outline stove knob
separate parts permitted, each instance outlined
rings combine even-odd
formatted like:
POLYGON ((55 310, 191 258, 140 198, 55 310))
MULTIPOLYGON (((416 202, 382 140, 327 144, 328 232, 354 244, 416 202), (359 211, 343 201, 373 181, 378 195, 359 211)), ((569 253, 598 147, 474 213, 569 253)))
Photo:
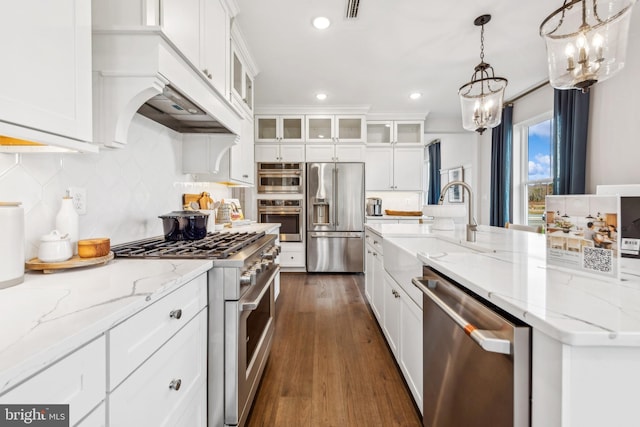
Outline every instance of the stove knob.
POLYGON ((240 285, 243 286, 252 285, 253 280, 251 280, 255 278, 255 275, 253 275, 249 272, 248 271, 243 273, 240 277, 240 285))
POLYGON ((257 261, 251 268, 252 271, 253 269, 256 273, 260 273, 262 270, 262 265, 260 261, 257 261))
POLYGON ((264 270, 267 270, 272 263, 273 265, 273 260, 269 259, 266 259, 261 262, 264 270))

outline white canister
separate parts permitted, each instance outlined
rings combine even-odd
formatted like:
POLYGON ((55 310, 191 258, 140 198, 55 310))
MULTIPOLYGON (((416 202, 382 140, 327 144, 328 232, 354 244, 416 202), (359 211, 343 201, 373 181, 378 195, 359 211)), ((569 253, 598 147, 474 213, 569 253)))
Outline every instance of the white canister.
POLYGON ((0 244, 0 289, 5 288, 19 284, 24 281, 25 252, 24 221, 24 212, 20 202, 0 202, 0 244))

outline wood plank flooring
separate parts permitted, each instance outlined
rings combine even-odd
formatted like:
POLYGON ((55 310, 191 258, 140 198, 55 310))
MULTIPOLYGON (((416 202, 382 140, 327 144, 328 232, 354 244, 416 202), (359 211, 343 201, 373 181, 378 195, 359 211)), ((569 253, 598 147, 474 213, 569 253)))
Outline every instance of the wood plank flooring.
POLYGON ((276 304, 276 331, 270 356, 246 426, 294 426, 298 427, 361 426, 421 426, 421 418, 374 318, 364 300, 362 290, 364 275, 282 273, 281 278, 281 293, 276 304))

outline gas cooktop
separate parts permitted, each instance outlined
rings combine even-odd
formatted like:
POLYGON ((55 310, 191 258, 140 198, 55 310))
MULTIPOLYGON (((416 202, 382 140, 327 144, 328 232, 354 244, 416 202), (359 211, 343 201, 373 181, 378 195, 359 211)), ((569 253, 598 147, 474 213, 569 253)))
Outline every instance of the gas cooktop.
POLYGON ((174 241, 166 240, 162 236, 140 240, 112 246, 111 249, 116 257, 141 258, 171 258, 200 259, 225 259, 237 253, 244 248, 254 243, 264 236, 265 232, 242 232, 240 233, 208 233, 203 239, 174 241))

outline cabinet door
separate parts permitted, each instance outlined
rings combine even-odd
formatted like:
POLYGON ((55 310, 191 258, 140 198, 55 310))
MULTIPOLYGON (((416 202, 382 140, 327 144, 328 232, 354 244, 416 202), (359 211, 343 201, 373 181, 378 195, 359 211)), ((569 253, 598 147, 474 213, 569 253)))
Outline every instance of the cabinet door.
POLYGON ((365 149, 364 145, 347 145, 335 144, 335 157, 336 161, 341 162, 365 162, 365 149))
POLYGON ((232 42, 231 73, 231 91, 233 95, 237 97, 237 99, 242 100, 244 97, 243 90, 244 92, 244 68, 242 62, 238 53, 233 46, 234 46, 232 42))
POLYGON ((335 162, 334 144, 324 144, 322 145, 308 145, 306 148, 306 162, 335 162))
POLYGON ((256 162, 280 162, 280 149, 278 144, 256 144, 254 149, 256 162))
POLYGON ((365 154, 365 175, 366 179, 365 186, 367 191, 388 191, 393 189, 393 147, 367 147, 365 154))
POLYGON ((380 143, 389 144, 392 142, 393 132, 393 126, 394 122, 390 121, 368 121, 366 125, 367 129, 366 142, 369 144, 376 144, 380 143))
POLYGON ((373 282, 375 273, 374 266, 374 255, 373 257, 374 250, 368 243, 365 248, 365 296, 368 302, 372 305, 373 286, 373 282))
POLYGON ((423 147, 395 147, 393 159, 394 181, 394 190, 409 191, 422 191, 422 187, 423 175, 422 177, 424 149, 423 147))
POLYGON ((422 413, 423 407, 423 337, 422 311, 415 303, 402 289, 398 289, 400 296, 400 336, 399 340, 400 352, 400 357, 399 364, 416 403, 422 413))
POLYGON ((255 142, 275 142, 279 141, 280 137, 279 124, 279 116, 255 116, 255 142))
POLYGON ((424 137, 424 121, 396 121, 394 124, 394 142, 400 144, 404 143, 417 144, 422 144, 424 137))
POLYGON ((305 145, 293 145, 281 144, 280 147, 280 162, 305 162, 305 145))
POLYGON ((399 358, 399 347, 400 325, 400 294, 395 288, 395 282, 388 274, 384 273, 383 283, 384 303, 383 328, 388 343, 397 361, 399 358))
POLYGON ((307 142, 332 142, 334 137, 334 116, 330 115, 306 115, 306 138, 307 142))
POLYGON ((381 327, 383 326, 384 304, 384 294, 385 290, 384 279, 384 273, 383 258, 382 254, 378 252, 374 252, 373 255, 374 274, 372 292, 372 309, 381 327))
POLYGON ((295 115, 293 116, 282 116, 279 118, 280 124, 280 141, 287 142, 302 142, 305 136, 304 133, 304 115, 295 115))
POLYGON ((337 142, 364 142, 366 131, 366 123, 365 116, 357 115, 353 116, 349 115, 337 115, 335 118, 335 125, 334 136, 337 142))
POLYGON ((164 0, 160 2, 161 8, 161 25, 165 34, 167 35, 192 64, 198 65, 200 61, 200 0, 164 0))
POLYGON ((227 85, 229 70, 228 62, 230 46, 229 42, 230 32, 230 22, 226 11, 219 0, 204 0, 201 24, 202 34, 201 57, 200 69, 218 91, 228 97, 228 90, 227 85))
MULTIPOLYGON (((0 37, 2 41, 2 60, 4 65, 0 69, 0 117, 3 122, 86 141, 92 141, 91 2, 70 0, 43 1, 31 0, 22 0, 5 3, 0 14, 0 37)), ((18 133, 14 133, 3 128, 4 136, 24 137, 18 133)))

